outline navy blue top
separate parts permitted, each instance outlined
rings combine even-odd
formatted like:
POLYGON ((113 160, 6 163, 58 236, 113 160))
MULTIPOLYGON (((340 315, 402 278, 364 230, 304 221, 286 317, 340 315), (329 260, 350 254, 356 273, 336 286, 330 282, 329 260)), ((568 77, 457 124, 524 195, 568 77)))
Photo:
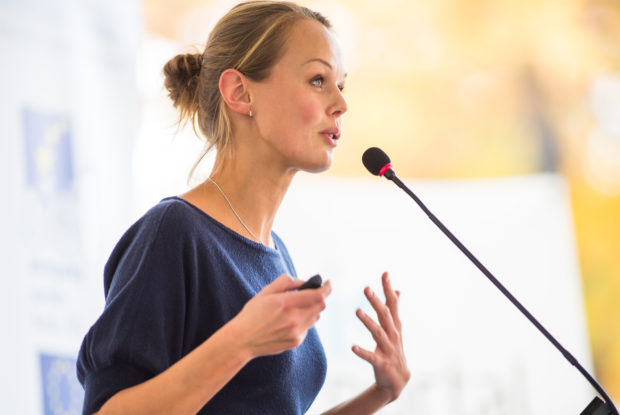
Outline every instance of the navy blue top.
MULTIPOLYGON (((78 378, 85 389, 84 414, 93 414, 116 392, 143 382, 162 372, 191 351, 237 314, 248 300, 283 273, 296 276, 295 270, 285 246, 276 234, 272 233, 276 249, 261 245, 234 232, 181 198, 165 198, 128 229, 114 249, 105 267, 104 274, 105 310, 86 335, 80 350, 77 365, 78 378)), ((260 357, 251 361, 203 407, 199 414, 305 414, 324 382, 326 368, 325 355, 316 331, 312 327, 302 345, 277 355, 260 357)))

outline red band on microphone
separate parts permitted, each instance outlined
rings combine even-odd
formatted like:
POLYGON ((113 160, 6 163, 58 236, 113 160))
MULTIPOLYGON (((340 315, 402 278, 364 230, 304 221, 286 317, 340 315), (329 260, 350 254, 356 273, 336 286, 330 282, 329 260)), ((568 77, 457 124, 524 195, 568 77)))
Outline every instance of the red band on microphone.
POLYGON ((379 177, 382 177, 386 172, 392 168, 392 167, 391 163, 388 163, 382 167, 378 174, 379 177))

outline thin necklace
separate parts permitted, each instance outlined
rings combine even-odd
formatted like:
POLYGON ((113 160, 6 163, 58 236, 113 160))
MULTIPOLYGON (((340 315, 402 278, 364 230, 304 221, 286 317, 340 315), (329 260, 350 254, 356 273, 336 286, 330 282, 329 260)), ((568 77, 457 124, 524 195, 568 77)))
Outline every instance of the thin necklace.
POLYGON ((233 213, 241 224, 245 229, 256 241, 262 245, 264 245, 260 239, 247 227, 237 212, 236 212, 228 198, 219 185, 210 177, 207 179, 212 182, 214 184, 225 199, 228 205, 233 213))

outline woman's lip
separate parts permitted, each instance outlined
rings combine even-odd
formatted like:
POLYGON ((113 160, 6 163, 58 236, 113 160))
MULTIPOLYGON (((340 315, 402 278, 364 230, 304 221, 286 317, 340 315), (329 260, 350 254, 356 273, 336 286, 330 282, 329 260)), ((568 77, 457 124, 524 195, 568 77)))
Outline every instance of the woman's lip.
POLYGON ((321 133, 322 137, 323 136, 327 143, 333 147, 336 147, 337 145, 337 140, 338 140, 337 136, 334 136, 334 138, 332 138, 332 134, 326 133, 321 133))
POLYGON ((329 134, 333 135, 336 140, 339 139, 341 134, 340 129, 333 127, 335 128, 330 128, 322 131, 319 133, 324 134, 329 134))

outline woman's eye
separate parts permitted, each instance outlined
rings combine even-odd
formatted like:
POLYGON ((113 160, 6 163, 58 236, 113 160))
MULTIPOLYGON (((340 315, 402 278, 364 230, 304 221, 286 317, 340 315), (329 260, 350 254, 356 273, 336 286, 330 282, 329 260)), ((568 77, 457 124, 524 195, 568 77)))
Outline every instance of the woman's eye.
POLYGON ((319 88, 323 86, 324 79, 320 76, 317 76, 311 80, 311 84, 319 88))

